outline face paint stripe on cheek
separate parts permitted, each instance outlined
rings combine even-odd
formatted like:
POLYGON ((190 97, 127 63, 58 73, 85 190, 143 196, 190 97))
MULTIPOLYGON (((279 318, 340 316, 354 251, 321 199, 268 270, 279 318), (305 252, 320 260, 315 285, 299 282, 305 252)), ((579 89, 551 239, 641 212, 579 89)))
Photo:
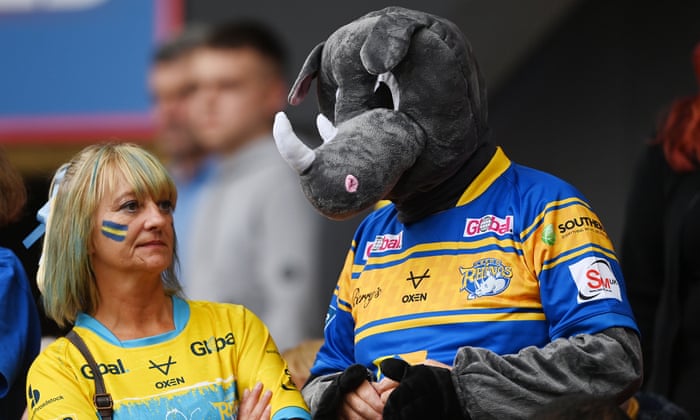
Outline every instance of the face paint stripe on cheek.
POLYGON ((118 242, 122 242, 125 238, 129 226, 105 220, 102 223, 101 232, 103 235, 118 242))

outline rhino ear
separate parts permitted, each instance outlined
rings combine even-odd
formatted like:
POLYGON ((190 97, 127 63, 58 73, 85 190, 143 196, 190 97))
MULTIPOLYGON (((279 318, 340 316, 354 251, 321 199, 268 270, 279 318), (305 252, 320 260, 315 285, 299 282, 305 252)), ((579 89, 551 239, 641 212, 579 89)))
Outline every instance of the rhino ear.
POLYGON ((288 96, 289 103, 293 105, 297 105, 302 102, 302 101, 310 89, 311 83, 317 75, 320 68, 322 52, 325 42, 321 42, 312 49, 305 61, 300 72, 297 77, 288 96))
POLYGON ((405 57, 409 48, 412 36, 417 30, 426 26, 426 22, 418 22, 412 17, 394 14, 385 14, 378 19, 361 48, 360 53, 361 59, 364 66, 370 74, 377 75, 390 71, 405 57))

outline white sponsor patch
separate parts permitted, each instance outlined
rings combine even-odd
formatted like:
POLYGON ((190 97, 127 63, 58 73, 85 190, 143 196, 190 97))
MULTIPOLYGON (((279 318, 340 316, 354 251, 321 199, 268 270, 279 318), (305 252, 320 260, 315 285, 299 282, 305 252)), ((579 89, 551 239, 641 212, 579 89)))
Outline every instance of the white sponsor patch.
POLYGON ((569 266, 569 269, 578 289, 577 303, 582 303, 602 299, 608 299, 613 298, 622 301, 620 288, 619 284, 612 271, 610 264, 606 259, 597 257, 587 257, 569 266))
POLYGON ((365 261, 372 254, 382 253, 391 250, 400 250, 402 247, 403 230, 397 234, 391 234, 377 235, 374 241, 366 243, 364 255, 365 261))
POLYGON ((471 237, 488 232, 493 232, 499 235, 503 235, 513 232, 513 215, 507 215, 504 219, 494 215, 486 215, 479 218, 467 218, 466 221, 463 237, 471 237))

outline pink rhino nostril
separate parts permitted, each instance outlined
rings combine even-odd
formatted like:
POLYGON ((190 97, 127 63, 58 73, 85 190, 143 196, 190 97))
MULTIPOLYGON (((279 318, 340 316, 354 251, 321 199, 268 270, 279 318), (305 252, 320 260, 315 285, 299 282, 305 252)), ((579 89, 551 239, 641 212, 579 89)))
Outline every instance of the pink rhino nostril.
POLYGON ((359 182, 356 177, 350 174, 346 176, 345 181, 345 187, 346 191, 350 193, 354 193, 358 190, 359 182))

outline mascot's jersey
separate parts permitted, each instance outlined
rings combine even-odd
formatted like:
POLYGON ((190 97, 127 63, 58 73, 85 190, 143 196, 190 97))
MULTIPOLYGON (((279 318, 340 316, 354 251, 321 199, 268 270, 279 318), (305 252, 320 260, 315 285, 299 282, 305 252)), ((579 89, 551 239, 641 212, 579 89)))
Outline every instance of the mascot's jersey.
POLYGON ((322 375, 343 370, 351 364, 360 363, 372 369, 379 379, 378 364, 387 357, 399 357, 413 364, 430 358, 451 365, 458 349, 464 346, 482 347, 500 354, 512 354, 529 345, 541 347, 554 339, 584 333, 595 333, 610 327, 637 328, 625 295, 620 266, 603 226, 581 194, 568 184, 548 174, 511 163, 499 148, 487 166, 469 186, 455 207, 406 226, 398 221, 395 207, 389 204, 369 215, 358 228, 330 305, 325 327, 326 343, 318 354, 311 374, 322 375))
MULTIPOLYGON (((102 372, 106 388, 114 400, 114 419, 236 419, 243 389, 252 389, 257 382, 263 382, 265 390, 272 390, 272 419, 310 418, 306 405, 289 377, 286 363, 281 357, 264 324, 249 310, 239 305, 187 301, 172 298, 176 330, 158 336, 121 342, 96 320, 84 314, 78 316, 75 330, 83 338, 102 372)), ((60 338, 43 351, 31 367, 27 382, 29 419, 99 419, 92 401, 95 391, 92 371, 78 349, 65 338, 60 338)))

